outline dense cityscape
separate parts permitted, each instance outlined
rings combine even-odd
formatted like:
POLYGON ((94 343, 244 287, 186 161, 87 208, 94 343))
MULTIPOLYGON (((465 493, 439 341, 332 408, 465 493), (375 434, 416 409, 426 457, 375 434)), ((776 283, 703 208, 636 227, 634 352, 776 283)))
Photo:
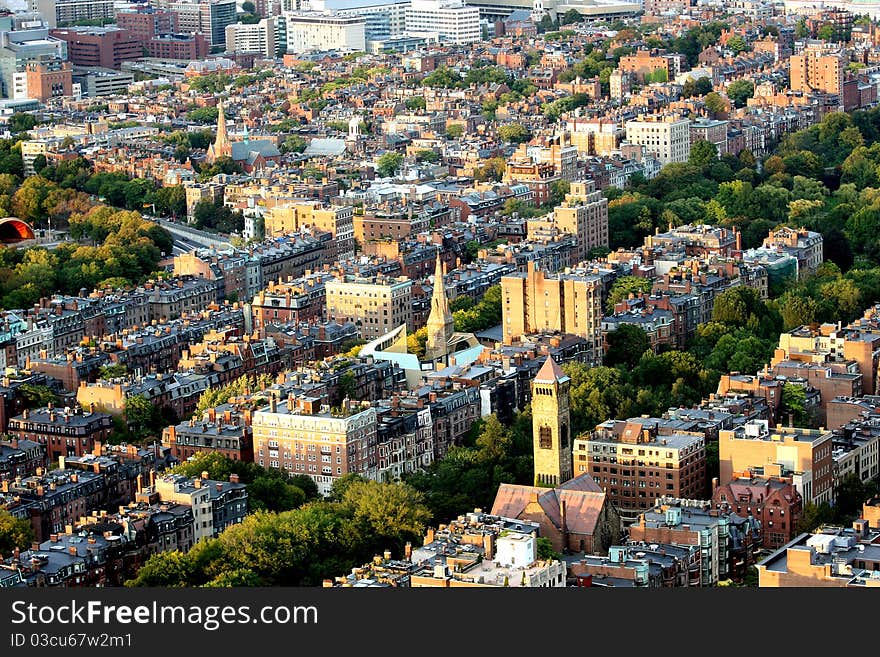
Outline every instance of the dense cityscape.
POLYGON ((850 0, 108 0, 8 0, 0 15, 0 587, 542 587, 613 588, 746 587, 880 587, 880 3, 850 0))

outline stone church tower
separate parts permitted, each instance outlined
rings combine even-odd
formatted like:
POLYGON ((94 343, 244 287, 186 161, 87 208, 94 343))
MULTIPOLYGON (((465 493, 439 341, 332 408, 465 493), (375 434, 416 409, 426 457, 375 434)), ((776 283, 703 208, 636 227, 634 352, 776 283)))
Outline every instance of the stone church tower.
POLYGON ((208 165, 213 164, 219 157, 232 157, 232 147, 228 137, 223 99, 220 99, 217 105, 218 109, 217 128, 215 142, 209 146, 206 156, 206 161, 208 165))
POLYGON ((430 313, 426 325, 427 331, 426 358, 434 362, 447 356, 449 340, 452 336, 454 331, 454 320, 449 305, 445 290, 442 264, 438 250, 436 263, 430 313))
POLYGON ((570 434, 570 420, 569 395, 570 379, 549 355, 532 383, 533 448, 534 458, 535 486, 558 486, 573 478, 572 440, 570 434))

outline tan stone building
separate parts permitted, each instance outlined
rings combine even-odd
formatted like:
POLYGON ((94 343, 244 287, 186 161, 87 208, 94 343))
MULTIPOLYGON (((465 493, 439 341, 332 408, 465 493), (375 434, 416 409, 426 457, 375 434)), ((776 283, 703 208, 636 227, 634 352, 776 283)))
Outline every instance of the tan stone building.
POLYGON ((412 317, 412 281, 404 277, 396 278, 379 277, 367 279, 347 275, 343 278, 326 282, 326 316, 339 322, 354 321, 359 327, 361 339, 370 340, 383 336, 401 324, 406 324, 408 332, 414 329, 412 317))
POLYGON ((374 480, 377 474, 377 416, 374 408, 332 414, 329 407, 322 407, 316 398, 295 398, 291 396, 280 402, 271 397, 269 406, 253 412, 252 425, 255 462, 264 467, 284 470, 291 475, 302 474, 314 479, 321 494, 326 495, 336 480, 347 473, 356 473, 374 480))
POLYGON ((570 432, 570 420, 569 393, 570 379, 548 354, 544 364, 532 382, 532 397, 534 476, 535 484, 555 486, 562 484, 572 478, 572 446, 570 432))
POLYGON ((341 260, 354 255, 354 235, 353 208, 348 206, 326 206, 318 201, 291 203, 273 207, 264 214, 266 237, 279 236, 299 231, 306 227, 313 228, 332 233, 337 246, 337 257, 341 260))
POLYGON ((572 183, 563 203, 556 207, 551 215, 527 221, 527 237, 534 240, 535 233, 554 227, 563 232, 573 235, 577 241, 577 247, 573 255, 574 260, 581 262, 587 261, 590 250, 596 247, 607 247, 609 243, 608 224, 608 200, 601 191, 596 190, 595 183, 591 180, 572 183))
POLYGON ((720 480, 725 483, 731 481, 736 473, 771 464, 779 464, 787 471, 792 471, 795 485, 805 502, 820 503, 833 501, 833 482, 832 433, 823 429, 807 429, 777 425, 771 429, 765 420, 753 420, 736 429, 719 431, 720 480))
POLYGON ((809 92, 818 91, 839 96, 841 107, 843 104, 843 87, 845 68, 847 61, 839 52, 831 52, 824 49, 809 48, 801 53, 790 57, 790 86, 793 91, 809 92))
POLYGON ((757 564, 760 588, 802 587, 845 588, 864 589, 869 588, 880 589, 880 534, 863 518, 855 521, 852 528, 832 527, 822 527, 814 534, 803 534, 757 564))
POLYGON ((529 262, 527 272, 502 277, 502 313, 503 335, 505 342, 529 334, 560 331, 581 337, 589 342, 591 362, 598 364, 602 359, 601 319, 603 314, 602 305, 602 281, 599 275, 580 273, 565 273, 549 276, 543 271, 536 269, 534 262, 529 262))

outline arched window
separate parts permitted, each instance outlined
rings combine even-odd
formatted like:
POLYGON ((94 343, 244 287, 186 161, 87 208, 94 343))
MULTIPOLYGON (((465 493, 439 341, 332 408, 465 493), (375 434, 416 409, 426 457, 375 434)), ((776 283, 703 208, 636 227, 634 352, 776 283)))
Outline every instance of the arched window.
POLYGON ((539 447, 542 449, 552 449, 552 431, 550 427, 546 426, 541 426, 539 430, 539 447))

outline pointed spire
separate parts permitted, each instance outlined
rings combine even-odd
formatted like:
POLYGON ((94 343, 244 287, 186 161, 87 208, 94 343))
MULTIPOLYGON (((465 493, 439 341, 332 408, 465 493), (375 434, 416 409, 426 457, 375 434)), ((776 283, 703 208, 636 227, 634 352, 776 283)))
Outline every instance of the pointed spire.
POLYGON ((567 376, 559 365, 555 361, 549 354, 547 358, 539 371, 534 380, 535 382, 546 383, 554 383, 558 381, 563 381, 568 379, 567 376))

